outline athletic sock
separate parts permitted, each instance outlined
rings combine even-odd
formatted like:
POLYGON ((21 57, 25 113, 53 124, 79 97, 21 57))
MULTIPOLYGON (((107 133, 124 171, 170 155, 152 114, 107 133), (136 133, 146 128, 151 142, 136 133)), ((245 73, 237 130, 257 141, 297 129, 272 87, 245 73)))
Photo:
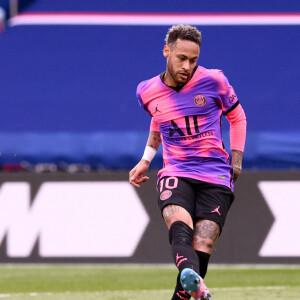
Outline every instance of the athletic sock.
POLYGON ((199 260, 195 250, 193 248, 192 244, 194 231, 186 224, 180 221, 172 223, 169 233, 169 238, 172 248, 172 252, 174 261, 179 271, 177 279, 177 283, 175 289, 172 300, 187 300, 191 298, 184 290, 181 285, 180 280, 180 274, 183 269, 188 268, 195 270, 198 274, 199 270, 199 260))
POLYGON ((201 251, 197 251, 196 249, 197 257, 198 255, 200 269, 199 270, 199 274, 204 280, 205 274, 206 276, 209 261, 210 257, 210 254, 201 251))
POLYGON ((194 231, 186 224, 180 221, 175 221, 171 226, 169 233, 169 238, 172 248, 173 259, 180 273, 184 268, 190 268, 198 272, 199 268, 199 259, 192 245, 194 231))
POLYGON ((178 273, 176 285, 173 296, 171 300, 188 300, 192 297, 182 288, 182 286, 180 282, 180 273, 178 273))

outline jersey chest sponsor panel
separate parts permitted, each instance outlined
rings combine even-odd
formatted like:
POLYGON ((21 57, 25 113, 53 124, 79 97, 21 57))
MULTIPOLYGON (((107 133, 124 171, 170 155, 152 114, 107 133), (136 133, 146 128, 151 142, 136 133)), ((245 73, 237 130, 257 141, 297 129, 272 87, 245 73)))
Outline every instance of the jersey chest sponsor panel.
POLYGON ((228 154, 223 148, 220 123, 220 119, 222 112, 222 100, 219 95, 220 84, 213 78, 196 71, 193 77, 188 84, 183 87, 179 92, 166 86, 161 80, 159 76, 155 77, 144 83, 143 87, 138 89, 139 99, 143 107, 151 114, 158 125, 162 135, 164 167, 159 173, 159 177, 166 176, 183 176, 225 185, 230 186, 230 171, 231 167, 228 164, 228 154))

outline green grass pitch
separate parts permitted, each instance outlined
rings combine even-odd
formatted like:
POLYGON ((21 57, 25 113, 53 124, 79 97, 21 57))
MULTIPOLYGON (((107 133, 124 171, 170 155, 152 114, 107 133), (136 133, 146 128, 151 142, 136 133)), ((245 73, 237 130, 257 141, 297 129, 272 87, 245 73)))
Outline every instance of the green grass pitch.
MULTIPOLYGON (((0 270, 0 298, 11 300, 91 300, 162 300, 171 298, 177 272, 175 267, 163 265, 129 265, 37 265, 1 265, 0 270)), ((267 268, 246 266, 239 267, 229 266, 211 266, 205 281, 212 294, 213 300, 259 300, 288 299, 300 300, 300 266, 272 267, 267 268)))

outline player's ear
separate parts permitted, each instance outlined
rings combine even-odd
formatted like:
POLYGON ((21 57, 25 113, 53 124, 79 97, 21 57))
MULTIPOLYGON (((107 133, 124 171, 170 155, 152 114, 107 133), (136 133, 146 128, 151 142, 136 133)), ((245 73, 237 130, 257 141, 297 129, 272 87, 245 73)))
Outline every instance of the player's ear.
POLYGON ((168 57, 170 53, 170 49, 168 45, 164 45, 163 52, 163 56, 167 58, 168 58, 168 57))

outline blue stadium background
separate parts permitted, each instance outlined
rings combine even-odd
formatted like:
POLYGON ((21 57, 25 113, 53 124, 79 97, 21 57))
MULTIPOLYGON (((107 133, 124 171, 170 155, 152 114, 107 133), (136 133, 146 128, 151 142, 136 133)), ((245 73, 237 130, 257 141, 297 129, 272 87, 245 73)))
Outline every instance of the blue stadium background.
MULTIPOLYGON (((96 168, 121 169, 131 168, 140 159, 147 139, 150 118, 139 106, 134 93, 139 82, 156 75, 165 69, 165 61, 162 55, 163 42, 168 26, 8 26, 0 35, 0 96, 1 106, 0 129, 0 165, 20 163, 26 161, 30 163, 87 163, 96 168)), ((300 111, 299 106, 300 26, 198 26, 204 36, 199 62, 204 67, 222 69, 234 87, 247 115, 248 131, 244 163, 245 168, 259 168, 288 169, 300 167, 300 111)), ((58 1, 42 0, 30 1, 20 1, 21 11, 26 12, 232 12, 300 12, 299 1, 199 1, 134 1, 62 0, 58 1)), ((224 136, 226 148, 229 149, 228 126, 224 121, 224 136)), ((157 156, 151 167, 160 167, 163 161, 157 156)), ((8 1, 0 0, 0 5, 8 11, 8 1)))

